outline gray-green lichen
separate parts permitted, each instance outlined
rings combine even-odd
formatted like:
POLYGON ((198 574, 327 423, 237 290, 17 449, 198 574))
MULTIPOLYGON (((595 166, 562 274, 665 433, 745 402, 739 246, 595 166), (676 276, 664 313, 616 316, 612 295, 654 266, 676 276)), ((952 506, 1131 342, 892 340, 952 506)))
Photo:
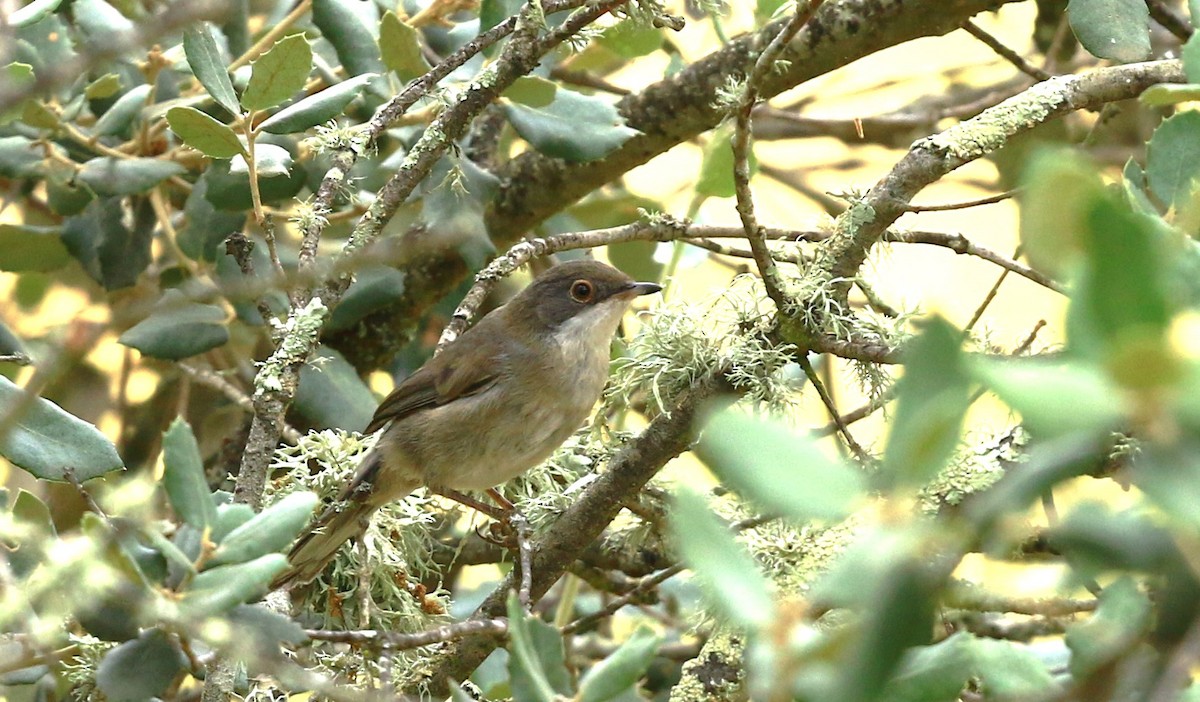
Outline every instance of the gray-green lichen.
POLYGON ((297 310, 283 323, 276 322, 276 330, 280 339, 278 348, 265 360, 261 362, 255 381, 257 394, 265 392, 278 392, 283 390, 283 377, 286 368, 304 362, 316 344, 317 339, 330 311, 319 297, 314 297, 306 306, 297 310))
POLYGON ((1028 436, 1021 427, 1016 426, 976 441, 968 440, 946 468, 921 490, 919 497, 921 510, 929 514, 935 514, 943 508, 957 506, 969 495, 988 489, 1000 479, 1011 464, 1022 460, 1022 450, 1028 441, 1028 436))
POLYGON ((978 116, 955 125, 942 132, 918 142, 917 147, 924 146, 939 152, 947 153, 957 160, 972 160, 994 152, 1004 145, 1011 136, 1041 123, 1066 100, 1066 87, 1078 78, 1074 76, 1058 76, 1032 86, 1027 90, 985 111, 978 116))
MULTIPOLYGON (((371 627, 404 632, 418 631, 444 623, 448 600, 445 592, 430 593, 418 598, 413 592, 415 584, 436 571, 433 562, 433 528, 446 518, 446 509, 440 500, 420 490, 377 511, 357 545, 342 548, 314 587, 306 588, 301 608, 324 618, 319 624, 325 628, 359 627, 362 623, 360 574, 369 573, 367 581, 373 606, 368 618, 371 627)), ((272 502, 296 490, 312 490, 326 503, 334 501, 356 473, 361 455, 373 445, 372 439, 333 430, 306 434, 296 446, 283 446, 277 452, 271 469, 279 475, 267 485, 266 500, 272 502)))
POLYGON ((788 345, 779 346, 768 341, 765 332, 774 312, 759 279, 753 276, 740 276, 719 296, 703 303, 671 302, 646 316, 644 326, 629 344, 628 355, 614 362, 614 378, 606 395, 606 408, 626 405, 644 392, 658 411, 667 412, 679 394, 712 373, 721 373, 751 401, 776 411, 786 410, 794 400, 795 382, 782 370, 791 362, 794 349, 788 345))

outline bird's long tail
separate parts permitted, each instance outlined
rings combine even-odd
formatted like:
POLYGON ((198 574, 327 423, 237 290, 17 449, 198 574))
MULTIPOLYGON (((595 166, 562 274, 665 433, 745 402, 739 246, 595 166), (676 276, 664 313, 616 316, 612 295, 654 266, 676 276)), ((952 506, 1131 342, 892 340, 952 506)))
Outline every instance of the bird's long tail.
POLYGON ((323 512, 308 528, 294 545, 288 555, 289 569, 278 575, 271 585, 272 589, 291 584, 302 584, 316 578, 343 544, 364 531, 377 506, 366 502, 355 502, 347 503, 340 500, 323 512))
POLYGON ((387 492, 375 488, 373 484, 380 468, 380 458, 373 450, 362 462, 362 467, 352 482, 345 488, 336 501, 324 510, 308 527, 295 543, 288 555, 289 568, 274 579, 271 585, 272 590, 287 585, 298 585, 310 581, 320 573, 344 543, 364 532, 373 513, 382 505, 405 496, 413 487, 403 491, 394 490, 387 492))

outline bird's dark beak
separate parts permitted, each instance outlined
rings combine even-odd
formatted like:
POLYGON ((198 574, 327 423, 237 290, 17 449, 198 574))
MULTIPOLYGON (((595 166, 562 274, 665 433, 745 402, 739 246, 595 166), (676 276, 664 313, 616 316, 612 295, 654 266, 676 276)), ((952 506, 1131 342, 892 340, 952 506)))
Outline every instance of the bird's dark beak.
POLYGON ((662 290, 662 286, 658 284, 650 282, 634 282, 627 285, 627 290, 633 291, 636 296, 646 295, 656 293, 662 290))

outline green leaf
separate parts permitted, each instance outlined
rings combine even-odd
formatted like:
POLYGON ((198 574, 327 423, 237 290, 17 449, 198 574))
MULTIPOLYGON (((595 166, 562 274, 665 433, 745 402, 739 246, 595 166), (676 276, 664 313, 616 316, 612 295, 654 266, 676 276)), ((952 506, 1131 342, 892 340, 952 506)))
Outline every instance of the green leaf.
MULTIPOLYGON (((6 89, 16 91, 25 89, 34 84, 35 78, 32 65, 27 63, 13 62, 0 68, 0 76, 4 81, 6 89)), ((25 104, 29 101, 24 101, 0 113, 0 126, 10 123, 21 117, 25 104)))
MULTIPOLYGON (((711 136, 704 147, 699 177, 694 188, 698 195, 713 197, 732 197, 736 195, 733 173, 734 160, 731 142, 734 131, 733 124, 725 123, 713 131, 711 136)), ((751 176, 757 171, 757 162, 752 149, 749 156, 749 163, 751 176)))
POLYGON ((1152 610, 1150 601, 1129 576, 1123 576, 1115 582, 1106 586, 1100 596, 1098 608, 1090 618, 1079 623, 1067 625, 1065 637, 1066 645, 1071 649, 1070 672, 1075 679, 1082 680, 1123 655, 1136 645, 1151 623, 1152 610))
POLYGON ((1191 101, 1200 100, 1200 85, 1190 84, 1159 84, 1151 86, 1142 92, 1138 99, 1144 105, 1152 107, 1168 106, 1191 101))
POLYGON ((958 632, 937 643, 909 650, 902 659, 896 673, 888 684, 880 698, 892 702, 956 702, 972 674, 972 648, 975 638, 965 632, 958 632))
POLYGON ((166 179, 186 173, 186 169, 179 164, 162 159, 137 157, 127 159, 112 157, 101 157, 86 161, 78 175, 78 179, 100 195, 114 196, 135 194, 147 191, 166 179))
POLYGON ((512 103, 505 104, 506 113, 515 130, 538 151, 546 155, 572 162, 584 162, 598 159, 613 151, 639 132, 626 126, 624 119, 610 102, 598 96, 590 96, 560 88, 551 104, 539 109, 512 103))
POLYGON ((136 28, 133 22, 127 18, 117 9, 103 0, 73 0, 72 11, 75 26, 79 31, 85 43, 93 48, 110 50, 115 37, 133 32, 136 28))
POLYGON ((314 0, 312 6, 312 19, 323 35, 333 46, 339 60, 351 76, 367 73, 383 74, 384 68, 376 38, 371 29, 379 20, 374 4, 368 0, 314 0))
POLYGON ((149 316, 122 334, 118 339, 119 343, 136 349, 146 356, 170 360, 177 360, 194 356, 225 344, 230 336, 225 324, 226 314, 222 307, 187 301, 183 294, 175 290, 169 290, 149 316))
POLYGON ((238 100, 227 70, 227 65, 219 48, 215 36, 216 28, 206 22, 188 27, 184 34, 183 45, 188 64, 197 79, 212 98, 232 115, 238 115, 240 112, 238 100))
POLYGON ((1045 699, 1059 688, 1046 668, 1027 647, 1006 641, 976 638, 971 648, 976 670, 986 699, 1022 700, 1033 699, 1045 699))
POLYGON ((1200 39, 1199 41, 1194 34, 1184 45, 1181 52, 1181 56, 1183 63, 1186 77, 1189 83, 1193 84, 1193 88, 1200 89, 1200 86, 1194 85, 1200 82, 1200 39))
POLYGON ((1157 228, 1158 219, 1136 214, 1115 198, 1105 197, 1095 202, 1087 218, 1086 264, 1069 311, 1068 337, 1072 348, 1078 347, 1085 351, 1097 349, 1114 380, 1125 386, 1137 388, 1160 387, 1175 381, 1180 369, 1165 335, 1175 312, 1168 291, 1168 262, 1164 233, 1157 228))
POLYGON ((354 77, 313 94, 281 110, 260 124, 258 128, 263 131, 276 134, 287 134, 301 132, 317 125, 323 124, 342 114, 345 107, 359 95, 367 84, 378 75, 373 73, 366 73, 354 77))
POLYGON ((96 136, 128 136, 151 92, 151 85, 143 84, 132 88, 119 98, 99 117, 92 130, 96 136))
POLYGON ((156 628, 147 631, 135 640, 124 643, 108 651, 98 665, 95 676, 97 689, 109 700, 120 702, 131 700, 143 700, 164 695, 176 678, 186 671, 186 659, 164 631, 156 628))
POLYGON ((167 494, 176 513, 187 523, 202 531, 215 525, 217 521, 217 510, 212 500, 197 442, 190 426, 182 417, 177 417, 163 436, 164 472, 163 479, 167 494))
POLYGON ((383 16, 380 23, 378 43, 384 65, 402 80, 409 81, 426 73, 431 68, 424 57, 421 45, 421 35, 417 29, 401 21, 394 12, 388 11, 383 16))
POLYGON ((210 539, 217 544, 221 543, 228 534, 252 519, 257 514, 248 505, 241 503, 222 504, 217 507, 217 520, 210 539))
POLYGON ((297 410, 320 428, 339 428, 349 431, 362 431, 370 421, 378 402, 352 365, 336 350, 320 345, 311 360, 302 367, 295 401, 297 410))
POLYGON ((303 35, 297 34, 279 40, 253 63, 251 77, 241 100, 242 106, 249 110, 263 110, 283 103, 302 89, 311 71, 312 63, 312 53, 310 45, 303 35))
POLYGON ((85 185, 77 182, 63 180, 57 177, 52 176, 47 178, 47 202, 53 212, 65 217, 69 217, 81 213, 95 198, 95 193, 85 185))
POLYGON ((72 469, 78 480, 85 481, 115 470, 123 470, 124 466, 113 445, 96 427, 61 409, 57 404, 40 397, 27 401, 25 391, 0 375, 0 416, 6 416, 18 408, 22 408, 12 425, 0 438, 0 453, 12 463, 39 478, 47 480, 64 481, 66 469, 72 469))
POLYGON ((570 687, 565 665, 561 634, 553 627, 523 612, 514 593, 510 593, 507 604, 509 622, 510 650, 509 667, 513 698, 535 702, 554 702, 559 698, 557 693, 566 694, 570 687))
MULTIPOLYGON (((244 157, 238 156, 228 161, 215 161, 210 164, 203 177, 207 182, 205 197, 217 209, 223 211, 231 211, 243 214, 253 206, 249 188, 249 180, 244 157), (235 173, 232 167, 236 164, 241 164, 235 173)), ((294 197, 306 183, 304 169, 296 168, 285 177, 260 177, 260 187, 261 195, 263 203, 271 203, 294 197)), ((275 145, 259 143, 256 147, 256 156, 262 165, 267 165, 265 156, 261 147, 275 145)), ((218 253, 218 261, 222 257, 218 253)))
POLYGON ((222 541, 209 562, 210 567, 228 563, 243 563, 262 556, 279 552, 289 546, 304 526, 308 523, 319 500, 313 492, 299 491, 286 496, 228 534, 222 541))
POLYGON ((607 702, 630 690, 651 664, 661 640, 659 636, 643 625, 637 629, 616 651, 590 668, 580 682, 579 692, 576 698, 579 702, 607 702))
POLYGON ((181 613, 186 617, 199 618, 227 612, 238 606, 257 599, 267 592, 271 580, 288 567, 287 558, 281 553, 271 553, 247 562, 209 568, 196 576, 180 602, 181 613))
POLYGON ((1097 57, 1122 62, 1145 61, 1151 54, 1149 31, 1149 12, 1143 0, 1070 0, 1068 7, 1068 19, 1073 32, 1087 51, 1097 57))
POLYGON ((724 483, 762 507, 764 511, 804 520, 816 519, 837 520, 846 517, 865 487, 862 475, 842 462, 827 455, 814 441, 791 430, 775 421, 751 417, 734 408, 727 408, 708 421, 696 451, 698 457, 716 473, 724 483))
POLYGON ((1104 194, 1104 186, 1097 174, 1097 167, 1074 152, 1048 147, 1034 154, 1022 180, 1022 193, 1019 197, 1021 244, 1034 266, 1059 278, 1067 276, 1081 256, 1086 229, 1086 217, 1093 203, 1104 194))
POLYGON ((715 604, 722 614, 740 626, 756 629, 771 623, 775 615, 774 601, 766 580, 755 561, 745 549, 735 541, 726 526, 713 515, 704 499, 692 490, 684 488, 677 492, 672 507, 670 525, 673 539, 678 546, 682 559, 695 573, 709 599, 715 604))
POLYGON ((84 91, 84 96, 89 100, 101 100, 109 98, 118 93, 121 87, 121 81, 119 76, 115 73, 107 73, 87 85, 84 91))
POLYGON ((506 98, 520 104, 533 108, 545 107, 553 102, 557 94, 558 86, 550 80, 536 76, 521 76, 511 86, 502 93, 502 97, 506 98))
POLYGON ((187 145, 213 158, 229 158, 246 152, 234 129, 193 108, 185 106, 177 106, 168 110, 166 117, 171 130, 187 145))
POLYGON ((523 4, 522 0, 482 0, 479 11, 480 33, 486 32, 517 13, 523 4))
POLYGON ((627 19, 605 29, 598 39, 599 44, 625 59, 633 59, 650 54, 662 47, 663 41, 662 30, 640 21, 627 19))
POLYGON ((1164 203, 1178 209, 1184 206, 1190 199, 1200 177, 1200 113, 1189 110, 1180 112, 1166 119, 1155 129, 1147 146, 1146 174, 1151 191, 1164 203))
POLYGON ((0 543, 10 547, 4 551, 15 576, 20 579, 24 579, 44 562, 46 549, 52 545, 57 532, 49 509, 41 499, 24 489, 18 489, 17 496, 13 502, 11 512, 13 519, 26 529, 32 532, 23 538, 14 540, 12 533, 0 535, 0 543))
POLYGON ((234 639, 242 644, 249 643, 260 657, 275 656, 279 654, 280 643, 296 646, 306 643, 309 639, 303 628, 289 617, 269 609, 261 605, 239 605, 229 612, 228 621, 234 630, 234 639))
MULTIPOLYGON (((137 283, 139 275, 150 263, 152 229, 141 226, 132 229, 125 224, 125 209, 121 198, 110 197, 95 200, 87 206, 81 214, 65 220, 62 238, 68 249, 90 275, 109 290, 132 286, 137 283)), ((149 205, 142 199, 141 205, 149 205)))
POLYGON ((1085 576, 1120 570, 1155 572, 1168 568, 1180 558, 1171 533, 1157 523, 1143 510, 1125 510, 1117 512, 1107 505, 1097 502, 1085 502, 1075 507, 1060 524, 1052 528, 1047 535, 1048 542, 1056 550, 1071 559, 1072 568, 1085 576))
POLYGON ((844 700, 876 700, 909 648, 929 644, 933 632, 936 594, 941 583, 933 580, 927 567, 914 552, 906 558, 900 558, 875 580, 876 586, 862 628, 858 645, 849 665, 843 667, 843 674, 839 690, 844 691, 844 700))
POLYGON ((327 329, 332 330, 346 330, 371 313, 383 309, 402 298, 405 288, 405 274, 393 267, 381 265, 362 266, 356 271, 354 280, 339 303, 332 312, 327 329))
MULTIPOLYGON (((266 143, 256 143, 254 156, 257 174, 260 180, 270 181, 290 174, 293 163, 292 155, 288 150, 278 145, 266 143)), ((245 156, 239 155, 233 158, 230 163, 230 174, 248 174, 248 168, 245 156)))
POLYGON ((8 25, 13 28, 20 28, 28 26, 40 21, 56 10, 60 4, 62 0, 35 0, 24 7, 14 10, 8 18, 8 25))
POLYGON ((939 316, 931 319, 923 333, 909 344, 904 356, 904 375, 898 383, 896 409, 888 434, 888 441, 880 473, 884 478, 899 487, 918 487, 929 481, 943 469, 958 445, 964 417, 970 403, 969 386, 962 358, 960 333, 939 316))
POLYGON ((1033 359, 984 359, 972 363, 973 375, 1006 404, 1021 414, 1025 426, 1037 436, 1056 436, 1079 431, 1101 432, 1114 429, 1125 416, 1118 401, 1119 391, 1099 369, 1079 359, 1068 361, 1044 361, 1033 359))
POLYGON ((72 258, 61 237, 61 227, 49 227, 29 225, 0 224, 0 251, 4 252, 0 259, 0 270, 15 272, 35 271, 44 272, 56 270, 66 265, 72 258))
POLYGON ((21 136, 0 137, 0 176, 11 178, 26 178, 36 174, 37 166, 41 164, 43 157, 42 149, 34 144, 31 139, 21 136))

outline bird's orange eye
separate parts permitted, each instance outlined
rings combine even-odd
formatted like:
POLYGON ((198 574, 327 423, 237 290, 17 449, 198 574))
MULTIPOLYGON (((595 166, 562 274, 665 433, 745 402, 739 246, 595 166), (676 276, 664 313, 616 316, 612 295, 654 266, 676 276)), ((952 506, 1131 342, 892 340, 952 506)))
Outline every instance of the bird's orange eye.
POLYGON ((570 295, 576 301, 582 303, 586 303, 592 300, 594 293, 594 285, 589 281, 581 279, 573 282, 570 288, 570 295))

